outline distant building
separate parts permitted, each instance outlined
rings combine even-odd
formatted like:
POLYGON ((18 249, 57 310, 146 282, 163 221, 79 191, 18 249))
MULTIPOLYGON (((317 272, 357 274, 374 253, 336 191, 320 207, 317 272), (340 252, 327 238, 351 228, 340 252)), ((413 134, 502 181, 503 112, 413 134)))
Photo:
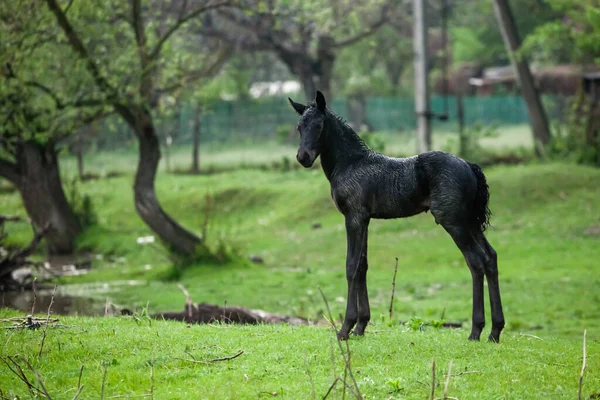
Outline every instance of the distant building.
POLYGON ((286 96, 290 95, 295 94, 301 91, 301 85, 298 81, 288 81, 257 82, 251 84, 249 91, 251 97, 256 98, 272 96, 286 96))
MULTIPOLYGON (((542 67, 532 68, 532 72, 536 85, 540 92, 544 94, 563 95, 574 95, 581 86, 585 76, 593 73, 600 76, 600 67, 596 66, 585 66, 570 64, 547 67, 542 67)), ((469 78, 468 83, 475 88, 475 95, 489 95, 501 93, 514 93, 518 92, 518 87, 517 76, 513 67, 509 66, 495 67, 484 69, 482 75, 469 78)))

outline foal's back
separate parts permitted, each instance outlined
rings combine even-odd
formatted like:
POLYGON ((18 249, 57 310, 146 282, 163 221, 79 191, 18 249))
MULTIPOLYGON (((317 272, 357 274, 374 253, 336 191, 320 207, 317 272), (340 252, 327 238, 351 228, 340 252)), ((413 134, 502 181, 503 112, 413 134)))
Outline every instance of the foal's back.
POLYGON ((340 172, 332 182, 332 196, 341 212, 366 212, 372 218, 386 219, 408 217, 430 209, 438 222, 449 216, 450 211, 462 215, 465 204, 472 202, 476 191, 477 183, 468 163, 460 158, 444 152, 430 152, 407 158, 394 158, 370 151, 364 158, 340 172))

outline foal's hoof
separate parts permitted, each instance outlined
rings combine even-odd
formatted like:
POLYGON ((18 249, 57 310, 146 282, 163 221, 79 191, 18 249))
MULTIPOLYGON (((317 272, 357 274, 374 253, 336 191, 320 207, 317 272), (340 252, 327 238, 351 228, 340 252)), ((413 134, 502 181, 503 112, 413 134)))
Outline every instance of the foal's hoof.
POLYGON ((344 341, 349 339, 349 337, 348 332, 344 332, 341 330, 337 332, 337 339, 341 341, 344 341))
POLYGON ((364 336, 364 329, 362 330, 355 329, 354 331, 353 329, 352 335, 357 336, 364 336))
POLYGON ((471 333, 471 334, 468 338, 469 341, 480 341, 480 334, 475 334, 471 333))
POLYGON ((488 338, 488 342, 495 343, 499 343, 500 341, 500 335, 498 334, 491 333, 488 338))
POLYGON ((365 331, 366 327, 367 326, 355 326, 357 327, 353 330, 352 335, 357 336, 364 336, 365 331))

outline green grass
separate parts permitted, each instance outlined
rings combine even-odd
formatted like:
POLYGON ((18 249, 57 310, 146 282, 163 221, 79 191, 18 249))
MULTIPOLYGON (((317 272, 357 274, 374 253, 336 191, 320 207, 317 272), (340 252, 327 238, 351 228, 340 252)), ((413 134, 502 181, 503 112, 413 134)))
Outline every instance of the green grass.
MULTIPOLYGON (((204 325, 187 327, 181 323, 151 321, 144 317, 92 318, 64 317, 60 322, 70 327, 63 329, 48 329, 41 358, 38 357, 43 331, 5 331, 0 349, 4 357, 11 356, 18 360, 27 359, 42 378, 47 389, 56 399, 72 399, 77 389, 80 369, 84 365, 81 382, 84 387, 80 398, 99 398, 104 385, 104 398, 115 396, 134 398, 153 392, 156 399, 240 399, 271 398, 312 399, 313 387, 317 398, 324 396, 336 375, 343 376, 343 361, 331 330, 321 327, 204 325), (215 359, 233 356, 241 351, 241 356, 231 360, 210 362, 215 359)), ((408 331, 404 328, 375 322, 367 336, 350 341, 352 371, 365 399, 429 399, 432 377, 432 359, 436 362, 436 395, 441 398, 449 362, 453 363, 448 395, 462 399, 551 399, 576 398, 582 358, 581 343, 565 339, 542 340, 513 333, 506 334, 501 345, 465 341, 464 332, 428 329, 423 332, 408 331)), ((588 341, 587 375, 584 380, 584 395, 590 395, 600 390, 599 359, 600 343, 596 339, 588 341)), ((27 397, 26 386, 3 364, 0 368, 0 382, 5 395, 27 397)), ((343 398, 339 384, 330 398, 343 398)), ((35 377, 21 362, 30 380, 35 382, 35 377)), ((6 311, 0 311, 0 317, 8 316, 6 311)))
MULTIPOLYGON (((229 170, 233 168, 270 166, 274 163, 281 163, 284 158, 288 158, 294 165, 297 143, 285 144, 262 140, 254 142, 249 138, 247 143, 205 143, 200 148, 200 167, 206 171, 229 170)), ((112 172, 134 172, 137 165, 138 154, 137 148, 128 147, 108 152, 92 152, 85 155, 84 171, 102 176, 112 172)), ((497 136, 481 138, 480 144, 489 153, 530 153, 533 146, 529 126, 525 125, 503 126, 497 136)), ((399 132, 384 131, 376 133, 383 138, 386 145, 386 154, 409 156, 416 152, 415 132, 399 132)), ((160 171, 167 172, 167 157, 172 171, 188 171, 191 165, 192 146, 188 145, 173 145, 168 152, 163 148, 163 161, 160 166, 160 171)), ((432 149, 457 152, 458 134, 454 129, 436 129, 433 135, 432 149)), ((75 175, 77 162, 74 155, 64 154, 62 160, 63 172, 67 175, 75 175)))
MULTIPOLYGON (((447 234, 426 213, 408 219, 371 222, 369 238, 369 284, 373 321, 364 338, 352 339, 353 363, 362 391, 371 398, 425 398, 429 389, 431 359, 435 357, 440 377, 452 358, 456 371, 475 370, 482 372, 453 377, 449 395, 464 398, 574 398, 581 361, 581 335, 588 328, 588 372, 585 393, 600 393, 598 348, 600 327, 600 277, 597 264, 600 257, 600 237, 583 233, 591 226, 600 226, 600 170, 565 163, 486 167, 494 216, 488 238, 499 254, 500 281, 507 324, 500 346, 467 342, 471 308, 471 279, 462 256, 447 234), (438 320, 444 311, 446 320, 463 322, 463 329, 456 331, 405 332, 397 323, 415 317, 438 320), (393 323, 388 328, 388 310, 395 256, 399 261, 393 323), (404 389, 390 395, 394 385, 404 389), (534 334, 542 341, 521 334, 534 334)), ((224 242, 241 256, 224 264, 189 264, 180 279, 196 302, 237 305, 320 320, 324 307, 318 288, 327 293, 334 316, 344 312, 346 241, 342 218, 331 202, 328 183, 319 169, 284 171, 241 170, 198 176, 159 174, 156 190, 164 208, 186 227, 199 233, 203 222, 206 193, 213 197, 214 206, 208 229, 208 242, 213 248, 224 242), (265 264, 252 264, 245 259, 251 254, 262 256, 265 264), (321 229, 311 229, 314 223, 321 223, 321 229)), ((333 379, 328 329, 320 327, 230 327, 221 325, 186 328, 182 324, 159 322, 136 324, 131 318, 81 319, 69 317, 64 323, 80 327, 49 331, 46 356, 37 361, 40 332, 6 332, 2 355, 21 354, 28 357, 46 378, 57 398, 72 398, 80 365, 85 364, 86 393, 98 398, 102 376, 102 362, 109 361, 106 395, 143 394, 150 389, 150 369, 147 363, 154 355, 157 398, 254 398, 264 391, 277 391, 283 398, 310 398, 311 388, 305 364, 306 355, 318 396, 323 396, 333 379), (214 358, 244 350, 245 354, 232 361, 203 365, 182 361, 186 344, 197 359, 214 358)), ((134 212, 131 185, 131 172, 123 176, 82 183, 79 190, 92 197, 100 222, 81 236, 79 244, 94 259, 92 272, 84 276, 59 280, 63 292, 91 296, 140 310, 149 302, 149 312, 183 310, 184 299, 175 282, 162 279, 172 271, 171 259, 159 244, 137 245, 136 238, 152 234, 134 212), (96 290, 95 282, 108 282, 108 289, 96 290)), ((24 215, 17 192, 0 194, 1 213, 24 215)), ((25 389, 0 364, 0 386, 23 396, 25 389)), ((25 243, 31 235, 29 226, 13 223, 7 227, 11 242, 25 243)))

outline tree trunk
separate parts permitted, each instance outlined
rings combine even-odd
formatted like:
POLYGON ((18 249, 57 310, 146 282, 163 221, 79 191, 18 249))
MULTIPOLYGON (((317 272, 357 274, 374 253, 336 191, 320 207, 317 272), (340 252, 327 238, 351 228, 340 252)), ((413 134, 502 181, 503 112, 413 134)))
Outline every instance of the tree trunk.
POLYGON ((49 142, 44 146, 31 141, 27 141, 17 145, 16 166, 20 176, 16 185, 21 195, 24 206, 29 216, 35 225, 41 229, 49 223, 50 227, 45 237, 48 255, 65 255, 73 253, 75 239, 82 229, 80 223, 67 200, 61 183, 57 153, 53 142, 49 142))
POLYGON ((328 35, 324 35, 318 39, 316 59, 312 66, 312 72, 317 78, 318 85, 317 90, 321 91, 329 101, 332 101, 331 84, 336 56, 334 47, 335 43, 334 39, 328 35))
MULTIPOLYGON (((83 158, 84 146, 83 134, 79 133, 77 136, 77 164, 79 179, 83 181, 84 175, 84 162, 83 158)), ((92 129, 90 124, 90 130, 92 129)))
POLYGON ((307 101, 307 102, 315 100, 316 92, 318 89, 313 75, 310 71, 305 72, 299 76, 307 101))
POLYGON ((193 146, 192 161, 192 172, 197 173, 200 171, 199 160, 199 151, 201 131, 201 121, 202 107, 199 105, 197 105, 195 110, 192 131, 193 146))
POLYGON ((347 97, 347 108, 349 117, 348 119, 351 125, 356 132, 359 132, 363 130, 371 131, 372 129, 367 119, 366 114, 366 97, 362 93, 360 94, 351 95, 347 97))
POLYGON ((139 141, 139 160, 135 178, 134 191, 135 206, 138 214, 151 230, 175 252, 184 255, 193 255, 196 251, 198 246, 202 244, 202 240, 194 234, 181 226, 167 214, 162 209, 156 196, 154 183, 161 155, 159 142, 151 116, 147 111, 143 110, 136 114, 138 118, 132 119, 129 113, 125 118, 136 133, 139 141))
POLYGON ((506 49, 516 70, 519 82, 528 110, 531 121, 532 132, 534 141, 535 149, 538 156, 544 156, 545 152, 544 147, 549 144, 551 136, 547 116, 537 90, 527 61, 525 57, 521 56, 517 58, 514 53, 521 47, 521 41, 519 37, 513 15, 508 0, 494 0, 494 8, 506 49))

